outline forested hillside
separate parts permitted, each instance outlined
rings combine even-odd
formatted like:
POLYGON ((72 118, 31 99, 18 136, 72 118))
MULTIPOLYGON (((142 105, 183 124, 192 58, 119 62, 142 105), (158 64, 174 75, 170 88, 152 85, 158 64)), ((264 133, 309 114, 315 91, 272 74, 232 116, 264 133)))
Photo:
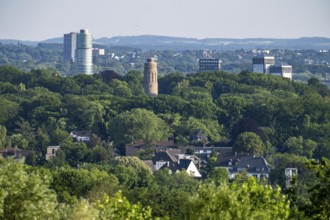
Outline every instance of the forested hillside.
POLYGON ((156 217, 174 219, 217 219, 221 216, 225 219, 329 219, 329 183, 329 161, 321 157, 330 158, 330 90, 316 79, 310 79, 306 85, 275 76, 245 72, 234 74, 219 72, 190 74, 170 73, 159 79, 159 95, 153 98, 144 95, 142 84, 142 74, 136 70, 122 76, 109 72, 92 75, 79 75, 72 77, 62 77, 55 71, 43 69, 27 72, 8 66, 0 66, 0 148, 13 147, 32 151, 25 161, 27 165, 0 158, 0 219, 31 219, 36 216, 53 219, 122 219, 151 219, 156 217), (199 128, 208 136, 210 146, 233 146, 237 152, 257 154, 265 157, 273 166, 269 182, 246 177, 244 173, 229 181, 227 174, 208 166, 203 172, 203 179, 198 181, 182 173, 170 175, 164 169, 152 174, 149 168, 137 158, 115 157, 125 145, 141 139, 148 143, 158 140, 173 139, 177 146, 190 144, 189 137, 199 128), (284 171, 285 167, 297 167, 299 173, 291 188, 284 190, 284 171), (92 131, 92 139, 89 143, 75 142, 68 135, 75 130, 92 131), (48 161, 44 159, 47 146, 60 145, 61 149, 56 157, 48 161))

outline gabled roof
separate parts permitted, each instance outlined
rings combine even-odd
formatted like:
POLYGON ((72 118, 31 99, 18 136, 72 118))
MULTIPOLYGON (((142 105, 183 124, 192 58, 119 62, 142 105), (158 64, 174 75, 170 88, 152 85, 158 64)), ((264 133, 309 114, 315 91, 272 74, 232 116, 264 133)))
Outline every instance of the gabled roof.
POLYGON ((248 173, 262 173, 266 174, 267 172, 269 175, 270 171, 270 166, 266 160, 262 157, 254 157, 250 156, 252 157, 242 157, 238 163, 237 163, 235 171, 239 170, 246 169, 248 173))
POLYGON ((237 154, 233 152, 233 148, 231 147, 224 147, 216 151, 220 154, 218 154, 217 159, 215 166, 218 167, 227 167, 229 166, 229 162, 232 162, 232 166, 239 161, 242 156, 237 154))
POLYGON ((180 171, 184 169, 187 170, 190 164, 194 162, 193 161, 188 159, 182 159, 176 162, 171 162, 167 165, 166 165, 161 168, 167 168, 171 170, 172 172, 176 172, 178 170, 180 171))
POLYGON ((205 135, 203 133, 201 129, 197 129, 191 136, 191 140, 194 141, 198 140, 199 141, 208 141, 208 137, 205 135))
POLYGON ((177 158, 172 155, 167 151, 161 151, 156 153, 152 160, 154 164, 158 161, 169 161, 170 163, 179 161, 177 159, 177 158))
MULTIPOLYGON (((174 142, 172 141, 153 141, 150 145, 154 147, 167 147, 174 146, 174 142)), ((144 141, 145 140, 138 140, 134 142, 130 145, 128 146, 133 147, 141 147, 146 145, 144 141)))
MULTIPOLYGON (((135 141, 133 144, 125 146, 125 156, 138 156, 141 149, 145 149, 145 144, 143 140, 137 140, 139 141, 135 141)), ((156 151, 160 151, 165 150, 171 147, 174 147, 174 145, 173 141, 156 141, 152 142, 150 147, 148 148, 156 151)))
POLYGON ((181 151, 183 150, 178 149, 174 149, 170 148, 166 150, 168 153, 169 154, 177 159, 179 159, 181 155, 183 155, 185 154, 181 151))
POLYGON ((181 170, 183 169, 187 170, 190 164, 194 162, 193 161, 188 159, 181 159, 177 164, 177 169, 181 170))
POLYGON ((182 159, 175 163, 168 163, 164 165, 161 169, 163 169, 167 168, 173 173, 175 173, 179 171, 185 170, 185 172, 187 172, 189 176, 194 177, 201 177, 201 175, 198 169, 192 160, 188 159, 182 159), (195 166, 193 167, 195 168, 191 167, 192 169, 193 170, 188 170, 189 166, 195 166))

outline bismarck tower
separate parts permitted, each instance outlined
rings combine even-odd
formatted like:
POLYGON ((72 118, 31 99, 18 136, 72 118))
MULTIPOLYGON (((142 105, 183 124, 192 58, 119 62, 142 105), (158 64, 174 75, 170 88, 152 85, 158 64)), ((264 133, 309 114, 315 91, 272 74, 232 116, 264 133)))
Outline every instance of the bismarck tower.
POLYGON ((144 90, 147 95, 154 97, 158 95, 158 77, 157 64, 155 60, 156 59, 151 58, 150 57, 144 65, 144 90))

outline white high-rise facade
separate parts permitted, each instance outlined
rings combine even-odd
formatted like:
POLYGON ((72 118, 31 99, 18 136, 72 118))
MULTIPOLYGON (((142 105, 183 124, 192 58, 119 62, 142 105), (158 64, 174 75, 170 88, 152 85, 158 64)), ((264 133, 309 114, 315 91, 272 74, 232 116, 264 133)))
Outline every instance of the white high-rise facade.
POLYGON ((77 40, 75 56, 75 68, 74 73, 77 74, 93 74, 93 55, 92 57, 93 51, 93 42, 91 33, 86 29, 82 29, 77 35, 77 40))

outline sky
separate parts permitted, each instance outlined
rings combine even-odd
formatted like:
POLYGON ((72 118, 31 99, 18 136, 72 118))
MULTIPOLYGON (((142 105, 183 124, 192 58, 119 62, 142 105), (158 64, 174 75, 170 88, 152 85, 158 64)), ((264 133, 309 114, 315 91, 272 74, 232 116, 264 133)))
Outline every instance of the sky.
POLYGON ((89 29, 94 38, 121 36, 146 35, 154 35, 199 38, 279 38, 322 37, 330 37, 330 0, 0 0, 0 39, 12 39, 38 41, 63 36, 64 33, 77 32, 81 29, 89 29))

